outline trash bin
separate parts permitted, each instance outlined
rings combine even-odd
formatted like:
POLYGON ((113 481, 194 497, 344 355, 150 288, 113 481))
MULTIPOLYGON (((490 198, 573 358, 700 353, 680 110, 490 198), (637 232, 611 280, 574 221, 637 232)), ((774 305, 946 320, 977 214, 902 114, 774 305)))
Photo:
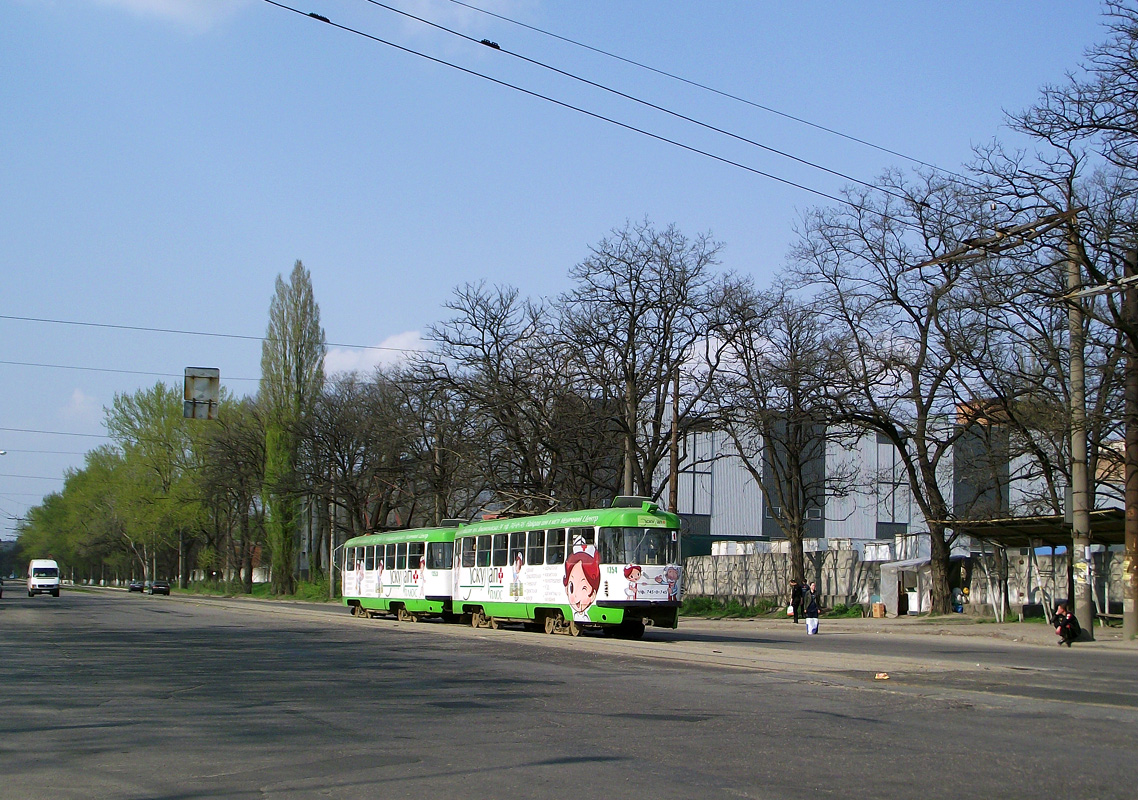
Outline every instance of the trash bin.
POLYGON ((878 602, 872 604, 872 618, 884 618, 886 615, 886 608, 884 603, 878 602))

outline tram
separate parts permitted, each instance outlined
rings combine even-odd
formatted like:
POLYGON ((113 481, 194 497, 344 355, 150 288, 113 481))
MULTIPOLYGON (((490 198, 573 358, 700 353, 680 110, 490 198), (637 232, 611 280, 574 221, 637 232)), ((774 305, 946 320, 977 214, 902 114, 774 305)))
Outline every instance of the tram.
POLYGON ((475 627, 497 628, 500 623, 521 623, 531 630, 577 635, 584 629, 599 629, 606 633, 633 638, 642 636, 646 625, 675 628, 678 622, 682 577, 678 515, 663 511, 650 499, 621 497, 608 508, 479 521, 454 527, 392 532, 354 538, 345 544, 344 603, 357 614, 394 613, 402 620, 429 615, 465 621, 475 627))
POLYGON ((356 616, 374 616, 381 613, 393 613, 400 621, 412 621, 424 617, 437 616, 449 619, 452 609, 451 601, 453 549, 456 527, 448 527, 402 530, 354 537, 345 544, 342 583, 343 601, 356 616))

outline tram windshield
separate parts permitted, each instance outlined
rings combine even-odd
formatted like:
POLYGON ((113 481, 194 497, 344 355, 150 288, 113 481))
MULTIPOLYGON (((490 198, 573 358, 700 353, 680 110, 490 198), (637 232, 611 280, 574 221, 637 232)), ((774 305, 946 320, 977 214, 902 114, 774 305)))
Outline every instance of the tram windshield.
POLYGON ((678 531, 672 529, 620 527, 618 528, 601 528, 599 546, 601 562, 606 563, 649 565, 664 565, 678 563, 678 531))

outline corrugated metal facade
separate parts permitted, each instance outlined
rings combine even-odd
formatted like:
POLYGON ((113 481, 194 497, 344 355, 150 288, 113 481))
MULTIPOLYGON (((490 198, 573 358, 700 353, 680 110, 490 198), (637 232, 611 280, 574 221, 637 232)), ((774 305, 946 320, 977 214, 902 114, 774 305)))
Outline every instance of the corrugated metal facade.
MULTIPOLYGON (((927 526, 911 494, 906 473, 891 442, 871 433, 828 442, 825 456, 827 475, 849 477, 848 490, 827 497, 824 514, 825 538, 891 542, 896 558, 927 556, 927 526)), ((762 536, 764 504, 760 487, 739 457, 730 438, 722 432, 704 431, 689 435, 679 478, 679 513, 710 517, 709 532, 714 539, 743 540, 762 536)), ((1026 481, 1020 464, 1010 464, 1010 497, 1012 513, 1024 513, 1020 503, 1039 494, 1038 477, 1026 481)), ((941 464, 941 482, 951 508, 954 479, 952 458, 941 464)), ((761 462, 757 445, 747 456, 755 462, 761 462)), ((666 483, 666 466, 659 478, 666 483)))

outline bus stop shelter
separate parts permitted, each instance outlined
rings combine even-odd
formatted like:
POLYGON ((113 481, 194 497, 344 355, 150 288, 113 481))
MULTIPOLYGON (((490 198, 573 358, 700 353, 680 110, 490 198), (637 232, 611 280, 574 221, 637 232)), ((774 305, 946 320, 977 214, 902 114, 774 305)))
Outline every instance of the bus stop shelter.
MULTIPOLYGON (((1048 547, 1072 547, 1072 533, 1071 522, 1062 515, 1043 516, 976 520, 952 520, 945 523, 955 531, 999 546, 1027 548, 1048 547)), ((1124 543, 1125 510, 1120 508, 1096 509, 1090 512, 1090 539, 1093 544, 1119 545, 1124 543)))
MULTIPOLYGON (((946 522, 955 532, 1001 547, 1027 549, 1030 555, 1040 547, 1065 548, 1069 553, 1073 544, 1071 521, 1063 515, 1049 515, 1045 516, 976 520, 954 520, 946 522)), ((1120 508, 1095 509, 1090 512, 1090 543, 1107 546, 1125 544, 1125 510, 1120 508)), ((1067 598, 1074 594, 1073 559, 1067 558, 1067 598)), ((1028 594, 1031 589, 1029 572, 1028 594)))

